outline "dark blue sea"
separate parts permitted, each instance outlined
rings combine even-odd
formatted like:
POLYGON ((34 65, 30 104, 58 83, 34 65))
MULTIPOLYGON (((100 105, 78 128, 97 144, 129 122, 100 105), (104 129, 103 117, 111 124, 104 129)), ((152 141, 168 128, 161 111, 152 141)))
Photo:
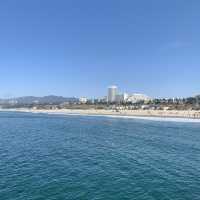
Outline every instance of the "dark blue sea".
POLYGON ((41 114, 6 112, 0 112, 0 200, 200 200, 200 123, 188 123, 144 120, 142 119, 126 119, 103 117, 81 116, 72 116, 41 114))

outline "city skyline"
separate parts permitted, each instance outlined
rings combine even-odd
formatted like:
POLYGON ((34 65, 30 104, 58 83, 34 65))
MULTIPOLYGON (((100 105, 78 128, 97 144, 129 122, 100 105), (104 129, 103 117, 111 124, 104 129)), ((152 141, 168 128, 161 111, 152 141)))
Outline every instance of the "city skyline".
POLYGON ((55 95, 71 97, 101 97, 106 94, 105 89, 108 85, 118 85, 121 91, 146 94, 151 97, 166 98, 194 96, 200 94, 200 62, 199 58, 200 46, 200 29, 198 25, 200 2, 196 1, 191 2, 178 0, 170 0, 165 2, 157 0, 149 1, 132 1, 128 0, 94 1, 90 0, 82 1, 47 0, 39 1, 12 0, 0 2, 0 25, 1 29, 0 44, 0 98, 27 96, 38 96, 55 95))
POLYGON ((85 95, 79 96, 67 96, 50 94, 41 96, 28 95, 20 96, 10 96, 2 98, 0 98, 0 100, 9 100, 23 98, 28 98, 26 97, 35 98, 41 98, 45 97, 54 98, 64 98, 75 99, 85 103, 88 101, 86 100, 97 100, 112 103, 128 101, 132 101, 129 99, 134 99, 136 98, 142 100, 147 100, 147 101, 155 99, 163 99, 167 100, 174 99, 181 99, 190 98, 195 98, 200 96, 200 94, 194 95, 195 96, 180 97, 176 96, 172 97, 153 97, 148 95, 144 93, 138 92, 133 92, 125 90, 125 91, 120 90, 120 88, 116 85, 110 85, 105 88, 104 95, 100 96, 94 96, 90 97, 85 95))

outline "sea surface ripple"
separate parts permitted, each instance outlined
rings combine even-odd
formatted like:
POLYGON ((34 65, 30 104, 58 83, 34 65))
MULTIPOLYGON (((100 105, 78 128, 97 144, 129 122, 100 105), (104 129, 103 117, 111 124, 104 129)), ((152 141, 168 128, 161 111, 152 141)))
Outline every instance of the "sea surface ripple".
POLYGON ((126 119, 90 116, 70 116, 39 114, 8 112, 0 112, 0 200, 200 200, 200 123, 188 123, 160 121, 153 121, 141 119, 126 119))

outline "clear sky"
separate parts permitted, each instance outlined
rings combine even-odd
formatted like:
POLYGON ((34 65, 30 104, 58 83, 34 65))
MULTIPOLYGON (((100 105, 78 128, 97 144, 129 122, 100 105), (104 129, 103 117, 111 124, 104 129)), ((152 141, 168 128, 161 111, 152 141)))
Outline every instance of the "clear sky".
POLYGON ((153 97, 180 97, 200 94, 200 0, 195 0, 6 0, 0 2, 0 97, 35 95, 40 96, 53 94, 67 96, 102 96, 106 94, 107 86, 111 84, 118 85, 121 91, 145 93, 153 97))

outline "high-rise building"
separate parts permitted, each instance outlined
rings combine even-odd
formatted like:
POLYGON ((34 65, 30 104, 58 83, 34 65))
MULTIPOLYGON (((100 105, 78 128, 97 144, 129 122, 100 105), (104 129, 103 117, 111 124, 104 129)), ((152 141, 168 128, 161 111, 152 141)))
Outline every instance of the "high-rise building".
POLYGON ((117 87, 118 86, 111 86, 109 87, 108 88, 108 93, 107 100, 109 103, 113 103, 116 102, 117 98, 116 100, 118 92, 117 87))

